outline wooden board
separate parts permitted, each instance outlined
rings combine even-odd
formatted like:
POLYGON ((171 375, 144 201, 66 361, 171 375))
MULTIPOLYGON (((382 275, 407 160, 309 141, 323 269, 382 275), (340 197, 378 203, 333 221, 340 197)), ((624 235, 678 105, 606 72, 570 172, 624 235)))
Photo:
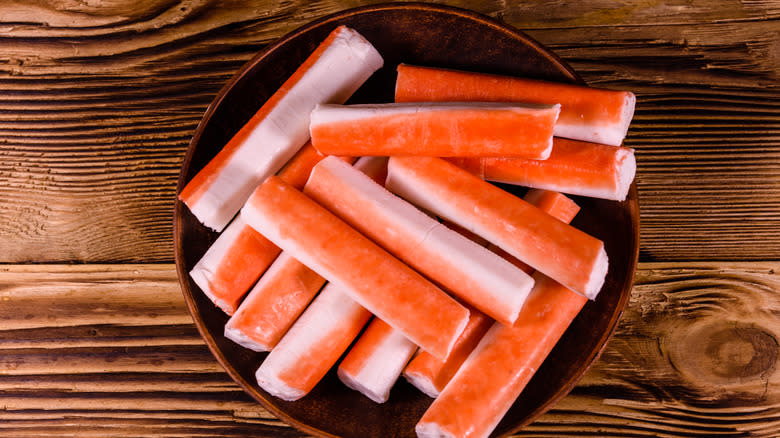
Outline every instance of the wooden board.
MULTIPOLYGON (((0 197, 0 262, 169 262, 173 259, 171 220, 176 177, 190 137, 203 112, 222 85, 249 59, 269 42, 316 17, 357 5, 349 1, 273 2, 266 0, 118 0, 99 2, 9 0, 0 3, 0 197)), ((638 96, 637 113, 625 144, 637 149, 639 191, 642 222, 642 260, 775 260, 780 252, 780 204, 776 201, 780 195, 780 7, 776 1, 612 2, 508 2, 503 1, 446 1, 494 16, 529 33, 569 62, 591 85, 634 90, 638 96)))
MULTIPOLYGON (((302 436, 274 418, 234 385, 208 352, 187 315, 172 265, 7 265, 0 268, 0 424, 0 436, 60 436, 70 434, 82 436, 302 436)), ((599 360, 572 393, 547 414, 521 432, 518 436, 774 436, 780 428, 780 375, 777 371, 780 331, 780 263, 641 263, 632 297, 616 333, 599 360)))

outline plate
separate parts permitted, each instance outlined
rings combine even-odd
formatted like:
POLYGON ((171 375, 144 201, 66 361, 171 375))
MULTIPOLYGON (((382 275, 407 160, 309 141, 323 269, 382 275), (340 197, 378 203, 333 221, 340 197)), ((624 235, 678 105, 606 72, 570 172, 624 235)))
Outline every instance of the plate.
MULTIPOLYGON (((374 44, 385 60, 385 67, 376 73, 353 96, 348 103, 377 103, 393 101, 396 65, 400 63, 441 67, 583 84, 582 79, 558 57, 524 34, 489 17, 451 7, 408 3, 371 6, 344 11, 307 24, 270 45, 242 68, 218 94, 196 129, 181 170, 177 192, 202 168, 334 28, 342 24, 354 28, 374 44)), ((174 216, 175 259, 182 291, 195 323, 211 351, 232 378, 249 394, 276 416, 303 431, 317 436, 372 437, 415 437, 414 426, 432 401, 401 378, 392 391, 389 401, 380 405, 342 385, 333 369, 308 396, 294 402, 285 402, 270 395, 258 387, 254 374, 266 354, 244 349, 223 336, 223 329, 228 317, 211 303, 187 275, 218 235, 201 225, 181 202, 177 200, 174 216)), ((599 355, 613 332, 629 297, 638 255, 638 206, 636 188, 632 184, 627 201, 619 202, 573 197, 582 208, 573 225, 605 242, 610 264, 605 284, 597 299, 586 305, 495 431, 494 435, 508 434, 531 422, 569 392, 599 355)), ((520 194, 522 189, 503 186, 520 194)))

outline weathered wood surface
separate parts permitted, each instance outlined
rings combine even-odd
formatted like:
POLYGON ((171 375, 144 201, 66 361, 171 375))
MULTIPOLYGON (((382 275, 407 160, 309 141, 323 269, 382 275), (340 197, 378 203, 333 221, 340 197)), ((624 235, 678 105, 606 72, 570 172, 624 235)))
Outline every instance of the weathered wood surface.
MULTIPOLYGON (((223 373, 190 323, 172 265, 8 265, 0 268, 0 435, 5 436, 228 436, 301 436, 262 409, 223 373)), ((618 330, 601 357, 576 388, 554 408, 518 436, 776 436, 780 428, 780 375, 778 371, 780 326, 780 263, 641 263, 635 288, 618 330)))
MULTIPOLYGON (((175 182, 188 141, 202 113, 221 86, 249 59, 269 42, 316 17, 367 2, 325 0, 280 2, 265 0, 113 0, 100 2, 7 0, 0 3, 0 227, 0 262, 171 262, 171 221, 175 182)), ((777 260, 780 249, 780 87, 780 1, 594 1, 590 2, 459 0, 446 3, 488 14, 526 31, 565 59, 592 85, 634 90, 639 98, 635 121, 625 142, 638 150, 638 177, 642 222, 642 260, 777 260)))

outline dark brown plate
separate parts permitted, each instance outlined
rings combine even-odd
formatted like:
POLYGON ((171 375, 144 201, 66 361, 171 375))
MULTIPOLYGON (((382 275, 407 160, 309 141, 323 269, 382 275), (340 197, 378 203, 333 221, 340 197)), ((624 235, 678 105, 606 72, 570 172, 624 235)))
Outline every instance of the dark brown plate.
MULTIPOLYGON (((522 33, 485 16, 455 8, 418 4, 391 4, 365 7, 341 12, 313 22, 289 34, 268 47, 246 65, 220 92, 197 127, 181 171, 177 192, 201 169, 334 28, 343 24, 355 29, 375 45, 385 60, 385 67, 375 74, 351 99, 350 103, 393 102, 395 68, 400 62, 545 79, 564 82, 583 83, 574 71, 553 54, 522 33)), ((379 405, 342 385, 333 371, 307 396, 297 402, 286 402, 272 397, 257 386, 254 374, 265 355, 247 350, 226 339, 222 332, 228 317, 211 303, 190 279, 188 273, 217 236, 199 224, 183 204, 177 200, 174 218, 175 257, 183 293, 195 323, 212 352, 232 378, 265 407, 283 420, 308 433, 324 436, 373 437, 415 437, 414 426, 432 400, 402 380, 395 386, 387 403, 379 405)), ((494 435, 507 434, 532 421, 568 393, 599 355, 615 328, 629 297, 638 254, 638 208, 636 188, 632 185, 628 200, 622 203, 577 197, 576 201, 583 208, 573 225, 605 242, 610 261, 606 284, 596 300, 587 304, 496 430, 494 435)))

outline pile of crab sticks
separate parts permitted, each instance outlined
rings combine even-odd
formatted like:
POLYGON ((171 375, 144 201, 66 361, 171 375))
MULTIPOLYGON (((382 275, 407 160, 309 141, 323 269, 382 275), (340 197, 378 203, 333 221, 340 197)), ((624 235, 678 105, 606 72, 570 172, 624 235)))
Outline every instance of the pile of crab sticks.
POLYGON ((255 373, 260 388, 289 402, 304 397, 343 356, 336 373, 344 384, 380 404, 388 399, 390 390, 401 375, 434 400, 415 429, 419 437, 486 437, 491 433, 586 302, 595 299, 604 282, 609 265, 603 242, 569 225, 580 208, 565 193, 623 202, 635 175, 634 150, 621 146, 634 112, 635 98, 632 93, 543 81, 399 64, 394 104, 342 105, 385 62, 375 48, 357 32, 342 25, 333 31, 252 118, 184 188, 179 197, 205 226, 222 233, 189 274, 202 291, 229 316, 224 336, 249 349, 270 352, 255 373), (522 200, 488 181, 530 187, 522 200))

